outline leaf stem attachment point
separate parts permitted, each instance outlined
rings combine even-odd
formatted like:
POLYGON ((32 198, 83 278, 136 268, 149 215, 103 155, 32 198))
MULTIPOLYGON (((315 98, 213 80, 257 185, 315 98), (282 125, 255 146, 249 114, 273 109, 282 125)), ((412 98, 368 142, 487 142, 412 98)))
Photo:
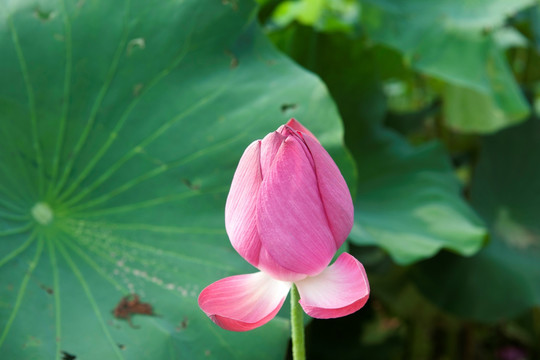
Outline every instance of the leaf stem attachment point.
POLYGON ((54 215, 53 211, 50 206, 46 203, 42 202, 38 202, 32 207, 31 212, 31 213, 33 217, 39 224, 44 225, 48 225, 53 221, 54 215))

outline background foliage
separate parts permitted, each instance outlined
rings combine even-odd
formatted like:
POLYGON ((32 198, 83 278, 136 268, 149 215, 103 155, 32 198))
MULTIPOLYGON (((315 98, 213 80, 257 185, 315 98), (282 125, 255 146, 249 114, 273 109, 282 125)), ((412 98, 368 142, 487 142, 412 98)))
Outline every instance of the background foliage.
POLYGON ((196 300, 200 289, 221 277, 253 270, 233 250, 224 231, 223 208, 233 172, 244 147, 295 116, 318 136, 341 168, 355 200, 355 225, 349 239, 350 250, 366 265, 373 295, 364 310, 346 318, 311 322, 307 329, 308 359, 540 359, 540 195, 540 121, 536 115, 540 61, 540 7, 534 0, 504 1, 353 0, 239 1, 122 1, 26 0, 0 2, 0 351, 11 359, 61 359, 66 352, 81 359, 108 358, 278 359, 286 357, 289 333, 286 307, 271 323, 249 333, 231 333, 217 328, 198 308, 196 300), (133 326, 111 313, 123 296, 134 293, 153 306, 154 316, 133 315, 133 326))

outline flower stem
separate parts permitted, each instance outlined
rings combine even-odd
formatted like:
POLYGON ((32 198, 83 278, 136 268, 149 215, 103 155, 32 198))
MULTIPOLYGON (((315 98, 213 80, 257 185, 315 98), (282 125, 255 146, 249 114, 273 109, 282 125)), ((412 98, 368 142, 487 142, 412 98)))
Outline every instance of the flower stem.
POLYGON ((305 360, 305 349, 304 334, 303 315, 303 311, 299 303, 299 294, 297 289, 294 283, 291 290, 291 323, 292 345, 293 360, 305 360))

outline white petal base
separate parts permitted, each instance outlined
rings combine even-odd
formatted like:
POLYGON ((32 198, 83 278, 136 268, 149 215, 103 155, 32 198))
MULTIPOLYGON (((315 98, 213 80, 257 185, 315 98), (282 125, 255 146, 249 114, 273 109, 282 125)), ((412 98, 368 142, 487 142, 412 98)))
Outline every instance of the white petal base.
POLYGON ((368 299, 370 291, 367 277, 363 265, 350 254, 344 253, 339 256, 335 263, 316 276, 309 277, 296 283, 301 299, 299 301, 305 312, 312 317, 322 319, 342 317, 350 314, 358 310, 365 305, 368 299))

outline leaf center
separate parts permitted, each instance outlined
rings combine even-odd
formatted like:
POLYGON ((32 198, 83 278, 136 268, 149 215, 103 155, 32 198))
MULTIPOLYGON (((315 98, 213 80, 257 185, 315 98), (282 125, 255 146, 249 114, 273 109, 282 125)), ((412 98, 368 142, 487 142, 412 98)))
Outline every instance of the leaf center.
POLYGON ((32 215, 37 222, 43 225, 47 225, 51 223, 54 217, 54 214, 50 206, 46 203, 42 202, 38 202, 32 207, 31 212, 32 215))

